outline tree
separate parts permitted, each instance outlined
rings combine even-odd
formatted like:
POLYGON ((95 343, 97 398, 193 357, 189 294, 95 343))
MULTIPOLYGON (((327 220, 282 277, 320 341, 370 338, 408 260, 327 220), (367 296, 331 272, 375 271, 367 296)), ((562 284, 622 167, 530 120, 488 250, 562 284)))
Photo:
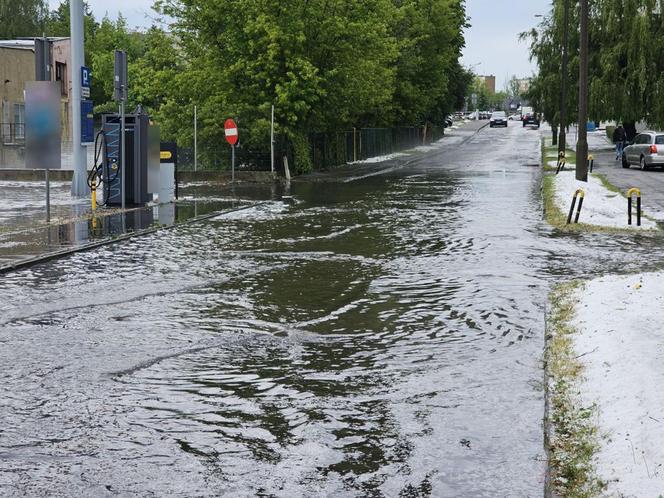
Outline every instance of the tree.
POLYGON ((395 96, 395 121, 416 124, 431 121, 439 121, 453 109, 444 103, 450 101, 450 82, 453 71, 460 70, 458 62, 464 42, 462 31, 467 25, 463 3, 459 1, 449 0, 408 0, 395 2, 397 16, 394 30, 399 49, 397 68, 395 96))
MULTIPOLYGON (((664 47, 664 20, 661 12, 662 4, 657 0, 630 0, 624 3, 613 0, 595 0, 590 11, 589 114, 593 120, 622 120, 630 137, 635 134, 634 122, 645 119, 651 126, 664 127, 664 60, 660 55, 664 47)), ((559 70, 560 38, 562 30, 561 0, 554 0, 551 16, 542 23, 539 30, 534 30, 524 35, 531 39, 531 57, 537 60, 539 70, 529 94, 538 101, 548 121, 555 123, 560 81, 559 70)), ((568 88, 578 87, 578 9, 571 9, 569 26, 570 30, 570 58, 568 88)), ((570 92, 567 109, 572 123, 576 118, 576 92, 570 92)))
POLYGON ((207 131, 203 133, 203 140, 220 143, 223 139, 223 120, 230 115, 236 117, 246 142, 265 145, 269 139, 269 109, 275 104, 278 131, 297 149, 296 170, 308 170, 306 144, 308 131, 370 121, 390 107, 395 77, 394 63, 397 53, 396 41, 389 35, 393 6, 389 0, 369 0, 365 2, 352 2, 345 0, 313 0, 309 2, 269 0, 241 5, 235 0, 201 0, 186 2, 168 0, 160 3, 162 11, 176 19, 175 29, 188 62, 186 90, 181 80, 177 86, 194 102, 199 102, 207 131))
POLYGON ((46 0, 0 0, 0 39, 10 39, 18 37, 37 37, 43 35, 46 20, 48 16, 48 6, 46 0))
MULTIPOLYGON (((530 40, 530 59, 535 60, 538 66, 538 73, 531 79, 530 88, 524 95, 536 111, 542 114, 544 120, 551 124, 553 144, 557 143, 557 131, 560 121, 560 108, 562 51, 563 29, 563 5, 562 0, 554 0, 551 13, 539 24, 538 28, 520 34, 521 39, 530 40)), ((569 23, 569 40, 568 47, 569 59, 567 81, 567 88, 578 88, 578 29, 578 13, 571 9, 569 23)), ((574 92, 568 92, 566 106, 567 123, 573 123, 577 118, 577 108, 576 104, 578 95, 574 92)))
MULTIPOLYGON (((94 35, 86 46, 88 55, 88 62, 92 71, 92 78, 91 91, 92 99, 95 103, 95 112, 117 111, 117 105, 113 100, 114 64, 114 53, 116 49, 126 51, 128 61, 135 62, 144 54, 143 34, 128 31, 125 18, 120 14, 115 22, 105 16, 95 29, 94 35)), ((133 82, 135 78, 133 70, 133 64, 129 64, 128 78, 130 94, 129 105, 131 107, 136 104, 132 91, 133 82)))
POLYGON ((591 52, 594 56, 591 62, 592 74, 590 85, 590 113, 600 119, 623 120, 630 139, 635 135, 634 121, 644 120, 656 127, 664 126, 664 79, 662 75, 664 64, 661 55, 664 44, 664 22, 661 12, 661 3, 654 0, 633 0, 626 2, 599 0, 593 5, 591 13, 593 20, 590 34, 591 52))
MULTIPOLYGON (((46 19, 45 26, 45 32, 47 36, 58 37, 70 37, 70 0, 62 0, 58 7, 49 13, 46 19)), ((94 38, 97 24, 90 8, 87 2, 84 2, 84 29, 85 49, 87 53, 91 48, 91 43, 94 38)))
POLYGON ((516 75, 512 75, 510 79, 505 83, 505 91, 509 96, 518 97, 523 96, 520 87, 519 80, 516 75))
POLYGON ((177 75, 183 68, 183 62, 174 38, 158 27, 153 26, 146 32, 141 41, 144 52, 129 64, 128 72, 132 77, 130 89, 132 101, 143 106, 150 113, 157 114, 164 103, 168 101, 178 90, 176 85, 177 75))

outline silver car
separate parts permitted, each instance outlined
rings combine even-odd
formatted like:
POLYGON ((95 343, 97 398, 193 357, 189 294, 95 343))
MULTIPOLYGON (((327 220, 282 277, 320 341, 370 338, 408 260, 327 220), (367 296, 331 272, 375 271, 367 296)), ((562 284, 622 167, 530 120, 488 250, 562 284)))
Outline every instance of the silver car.
POLYGON ((654 131, 644 131, 636 136, 633 142, 623 149, 622 158, 622 168, 628 168, 632 165, 639 165, 640 169, 644 170, 654 166, 659 166, 664 167, 664 132, 654 131))

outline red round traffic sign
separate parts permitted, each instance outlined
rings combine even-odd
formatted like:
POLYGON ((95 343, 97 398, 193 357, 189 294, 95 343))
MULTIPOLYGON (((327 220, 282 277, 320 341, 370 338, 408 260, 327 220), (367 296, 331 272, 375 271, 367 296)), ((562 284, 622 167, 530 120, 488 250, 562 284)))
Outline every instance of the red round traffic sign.
POLYGON ((225 134, 226 139, 229 144, 234 145, 238 142, 238 129, 236 124, 233 119, 227 119, 224 124, 225 134))

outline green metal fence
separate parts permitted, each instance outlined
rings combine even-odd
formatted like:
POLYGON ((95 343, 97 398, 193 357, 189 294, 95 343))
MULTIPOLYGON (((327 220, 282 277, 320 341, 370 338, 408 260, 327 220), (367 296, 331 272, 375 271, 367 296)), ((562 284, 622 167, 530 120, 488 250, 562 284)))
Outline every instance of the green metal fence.
POLYGON ((312 160, 315 169, 326 169, 344 164, 368 159, 374 157, 392 154, 436 141, 443 137, 444 131, 443 127, 427 127, 425 132, 425 127, 401 127, 399 128, 366 128, 334 133, 311 133, 309 137, 312 160))
MULTIPOLYGON (((345 164, 391 154, 433 142, 442 138, 444 132, 443 127, 426 127, 426 137, 424 127, 376 128, 365 128, 339 132, 309 133, 309 140, 311 160, 315 170, 327 169, 345 164)), ((199 147, 198 153, 197 170, 231 170, 231 149, 227 144, 216 147, 199 147)), ((237 170, 270 171, 270 155, 269 146, 264 150, 246 149, 240 146, 236 148, 236 166, 237 170)), ((282 157, 287 154, 291 167, 291 174, 294 170, 294 164, 297 159, 293 157, 292 147, 284 140, 278 138, 275 149, 275 169, 283 172, 282 157)), ((192 147, 178 147, 178 168, 182 170, 194 170, 194 152, 192 147)))

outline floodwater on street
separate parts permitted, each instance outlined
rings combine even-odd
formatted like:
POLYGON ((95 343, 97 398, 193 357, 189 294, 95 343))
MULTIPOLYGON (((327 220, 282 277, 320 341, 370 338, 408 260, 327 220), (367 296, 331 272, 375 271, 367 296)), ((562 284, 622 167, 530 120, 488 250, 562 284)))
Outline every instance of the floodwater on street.
POLYGON ((541 496, 546 466, 541 422, 543 414, 542 365, 546 297, 551 284, 559 280, 640 268, 654 241, 646 236, 559 235, 541 220, 539 133, 516 124, 506 129, 485 129, 464 141, 445 143, 401 168, 359 178, 333 173, 317 180, 292 183, 293 202, 282 202, 277 196, 255 207, 90 251, 0 276, 0 495, 99 496, 125 495, 240 496, 541 496))

